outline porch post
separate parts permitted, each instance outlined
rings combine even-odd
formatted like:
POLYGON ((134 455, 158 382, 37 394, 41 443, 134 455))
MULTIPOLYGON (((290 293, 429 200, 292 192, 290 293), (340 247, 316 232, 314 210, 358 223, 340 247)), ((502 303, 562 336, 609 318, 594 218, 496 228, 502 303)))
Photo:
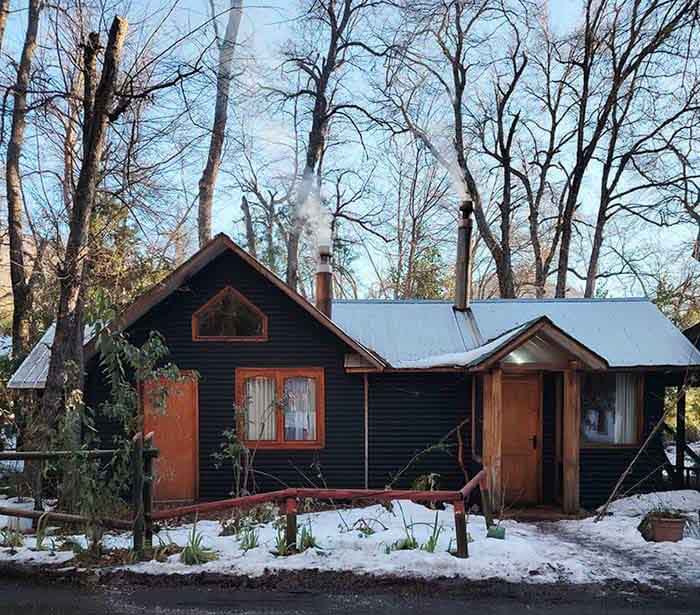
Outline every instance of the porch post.
POLYGON ((580 424, 581 418, 580 395, 580 375, 576 368, 576 363, 571 363, 564 376, 564 389, 563 428, 562 432, 563 440, 563 509, 565 513, 578 513, 580 508, 579 491, 580 445, 580 424))
POLYGON ((681 385, 678 389, 678 395, 676 411, 676 426, 675 439, 676 449, 675 470, 673 483, 675 489, 683 489, 685 481, 685 470, 684 472, 685 460, 686 432, 686 394, 684 389, 681 385))
POLYGON ((503 495, 502 474, 502 371, 499 367, 486 374, 484 378, 483 409, 483 462, 487 472, 490 486, 493 508, 497 509, 503 495))

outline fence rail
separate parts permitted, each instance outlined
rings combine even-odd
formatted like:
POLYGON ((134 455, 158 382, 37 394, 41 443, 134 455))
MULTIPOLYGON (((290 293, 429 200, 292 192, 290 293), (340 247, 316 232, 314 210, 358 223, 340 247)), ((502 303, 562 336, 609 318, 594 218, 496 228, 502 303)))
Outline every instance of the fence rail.
MULTIPOLYGON (((50 511, 34 510, 30 511, 0 506, 0 515, 19 518, 27 518, 37 520, 43 518, 57 523, 76 524, 96 523, 105 528, 124 530, 132 530, 134 538, 134 551, 142 551, 144 546, 144 528, 146 538, 150 541, 152 537, 152 521, 150 517, 152 498, 151 480, 144 481, 144 476, 151 477, 153 469, 153 460, 158 457, 159 451, 151 446, 152 433, 145 437, 139 433, 134 437, 135 449, 137 453, 134 457, 132 482, 135 485, 133 519, 129 520, 106 518, 93 519, 86 516, 50 511)), ((18 450, 0 451, 0 461, 46 461, 70 458, 97 459, 112 459, 119 451, 115 449, 88 449, 72 451, 24 451, 18 450)))
POLYGON ((265 503, 281 504, 284 508, 286 519, 286 539, 288 547, 293 548, 296 543, 298 501, 307 498, 320 500, 371 501, 375 502, 397 500, 406 500, 416 502, 444 502, 452 504, 454 510, 457 550, 455 554, 459 557, 468 557, 465 501, 478 486, 482 490, 482 505, 487 527, 492 526, 486 470, 481 470, 461 490, 455 491, 372 490, 360 489, 291 488, 270 492, 210 502, 201 503, 158 511, 151 514, 151 521, 161 521, 194 514, 208 513, 234 509, 247 509, 265 503))
MULTIPOLYGON (((139 433, 134 437, 133 490, 133 520, 104 519, 94 520, 83 516, 57 512, 31 511, 0 507, 0 515, 35 519, 46 518, 51 521, 70 524, 96 522, 104 527, 132 531, 134 550, 140 552, 145 547, 152 547, 152 538, 155 522, 191 515, 235 509, 246 509, 265 503, 274 503, 283 508, 286 519, 285 535, 288 547, 293 550, 296 545, 298 501, 304 499, 383 502, 394 500, 406 500, 415 502, 452 503, 454 512, 457 550, 457 557, 468 557, 465 502, 477 487, 481 488, 483 509, 487 527, 492 525, 486 470, 481 470, 459 491, 423 491, 409 490, 290 488, 282 490, 210 502, 206 502, 153 512, 153 462, 159 451, 151 446, 152 438, 151 434, 144 439, 139 433)), ((89 458, 111 458, 119 451, 113 450, 88 450, 84 451, 10 451, 0 452, 0 460, 47 460, 65 458, 80 455, 89 458)))

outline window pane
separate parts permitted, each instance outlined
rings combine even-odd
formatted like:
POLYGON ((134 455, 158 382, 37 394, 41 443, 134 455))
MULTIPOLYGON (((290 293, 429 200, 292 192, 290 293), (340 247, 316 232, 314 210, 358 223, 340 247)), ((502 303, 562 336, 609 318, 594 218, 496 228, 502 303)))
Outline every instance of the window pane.
POLYGON ((256 377, 245 380, 246 409, 246 440, 276 440, 276 419, 275 378, 256 377))
POLYGON ((620 444, 634 444, 637 440, 638 415, 637 400, 637 389, 638 377, 631 374, 587 374, 583 377, 582 390, 582 415, 581 436, 584 443, 620 444))
POLYGON ((316 382, 314 378, 303 377, 285 378, 284 385, 284 394, 285 398, 284 411, 285 440, 316 440, 316 382))
POLYGON ((258 313, 245 303, 233 292, 226 292, 212 305, 197 317, 197 335, 201 337, 250 337, 263 335, 263 319, 258 313))
POLYGON ((632 444, 637 442, 638 427, 637 394, 637 388, 638 378, 630 374, 616 374, 616 405, 615 428, 615 443, 620 444, 632 444))

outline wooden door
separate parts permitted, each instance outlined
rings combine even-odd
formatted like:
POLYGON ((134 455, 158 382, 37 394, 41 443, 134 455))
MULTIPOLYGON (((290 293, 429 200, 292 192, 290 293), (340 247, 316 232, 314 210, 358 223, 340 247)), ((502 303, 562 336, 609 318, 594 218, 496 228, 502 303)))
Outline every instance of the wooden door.
POLYGON ((166 381, 148 382, 142 385, 142 404, 144 415, 144 433, 154 432, 154 445, 159 451, 159 456, 155 461, 154 500, 162 502, 190 502, 196 500, 198 493, 198 384, 195 375, 183 374, 179 381, 166 381), (159 402, 163 391, 167 391, 165 403, 159 402))
POLYGON ((536 503, 539 498, 538 462, 540 445, 540 416, 541 396, 539 374, 530 375, 504 375, 502 393, 502 482, 506 501, 510 503, 536 503))

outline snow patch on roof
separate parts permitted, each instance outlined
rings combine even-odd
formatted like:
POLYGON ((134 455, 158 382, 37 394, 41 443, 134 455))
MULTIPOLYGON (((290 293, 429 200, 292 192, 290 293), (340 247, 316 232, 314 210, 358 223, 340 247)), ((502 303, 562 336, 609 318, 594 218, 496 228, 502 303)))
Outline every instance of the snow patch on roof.
POLYGON ((526 323, 506 333, 491 340, 485 344, 471 350, 460 353, 456 353, 428 356, 422 359, 402 361, 398 362, 394 367, 401 369, 407 368, 411 369, 445 367, 468 367, 489 356, 518 335, 528 327, 530 323, 526 323))

